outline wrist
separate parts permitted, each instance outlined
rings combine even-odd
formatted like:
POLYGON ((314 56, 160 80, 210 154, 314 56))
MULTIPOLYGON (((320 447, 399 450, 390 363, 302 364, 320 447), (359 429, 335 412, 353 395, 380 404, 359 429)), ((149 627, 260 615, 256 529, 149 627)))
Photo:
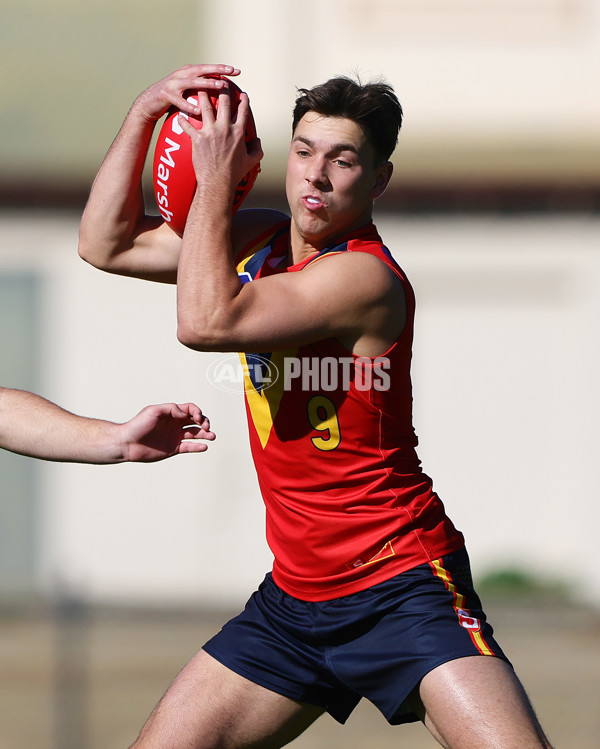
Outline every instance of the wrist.
POLYGON ((113 422, 101 421, 102 431, 100 437, 99 454, 103 458, 98 462, 113 463, 117 463, 129 461, 129 443, 127 439, 126 431, 123 424, 113 422))
POLYGON ((213 217, 228 223, 232 216, 232 207, 235 194, 235 185, 231 179, 225 176, 222 178, 216 179, 208 177, 202 178, 197 184, 193 200, 190 209, 190 214, 202 214, 203 225, 213 217))
POLYGON ((145 96, 145 91, 134 100, 130 108, 126 119, 132 120, 143 126, 154 128, 156 124, 166 112, 169 108, 167 107, 158 112, 149 105, 145 96))

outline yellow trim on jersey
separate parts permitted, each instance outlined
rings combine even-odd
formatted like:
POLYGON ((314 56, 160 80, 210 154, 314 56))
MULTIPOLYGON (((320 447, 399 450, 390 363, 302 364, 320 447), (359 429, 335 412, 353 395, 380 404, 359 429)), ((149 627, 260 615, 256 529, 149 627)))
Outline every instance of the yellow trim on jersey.
POLYGON ((388 541, 382 548, 379 552, 366 562, 364 566, 372 564, 397 555, 394 549, 391 541, 388 541))
MULTIPOLYGON (((239 353, 244 374, 244 385, 247 401, 254 426, 264 450, 267 443, 278 411, 285 386, 285 380, 284 361, 286 357, 293 357, 297 351, 286 350, 273 352, 269 357, 271 374, 275 381, 267 387, 263 387, 257 390, 249 374, 250 369, 245 353, 239 353)), ((268 357, 261 355, 262 360, 268 357)))

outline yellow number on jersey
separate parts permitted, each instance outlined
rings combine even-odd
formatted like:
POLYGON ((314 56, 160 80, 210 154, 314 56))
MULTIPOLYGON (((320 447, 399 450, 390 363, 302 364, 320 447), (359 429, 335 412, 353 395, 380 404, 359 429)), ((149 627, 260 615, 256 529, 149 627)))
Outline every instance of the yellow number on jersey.
POLYGON ((319 395, 311 398, 308 404, 308 416, 311 426, 316 430, 323 433, 323 435, 311 438, 312 443, 318 450, 325 451, 335 450, 341 442, 340 427, 338 417, 334 403, 329 398, 319 395))

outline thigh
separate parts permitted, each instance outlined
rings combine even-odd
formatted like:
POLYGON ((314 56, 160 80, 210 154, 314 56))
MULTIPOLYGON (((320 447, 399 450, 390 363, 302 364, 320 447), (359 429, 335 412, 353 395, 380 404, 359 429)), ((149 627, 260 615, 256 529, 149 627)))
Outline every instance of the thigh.
POLYGON ((200 651, 187 665, 175 680, 155 709, 131 749, 208 749, 213 746, 222 749, 233 749, 237 747, 281 747, 293 740, 323 713, 323 708, 297 702, 258 685, 231 671, 204 651, 200 651))
POLYGON ((511 666, 503 660, 487 656, 473 656, 450 661, 434 669, 423 678, 418 691, 420 702, 420 716, 436 739, 448 749, 535 749, 550 747, 527 696, 511 666))

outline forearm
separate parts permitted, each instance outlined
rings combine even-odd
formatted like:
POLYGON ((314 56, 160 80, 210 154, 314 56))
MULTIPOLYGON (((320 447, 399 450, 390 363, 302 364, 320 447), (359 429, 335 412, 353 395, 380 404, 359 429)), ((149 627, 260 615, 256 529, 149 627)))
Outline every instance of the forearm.
POLYGON ((187 114, 197 114, 196 105, 186 99, 186 92, 202 89, 217 90, 224 86, 222 79, 206 76, 237 75, 240 71, 228 65, 186 65, 149 87, 137 97, 107 155, 95 180, 81 221, 79 251, 82 258, 94 265, 108 271, 158 280, 174 282, 180 242, 173 243, 167 233, 161 232, 163 221, 157 217, 146 217, 141 182, 146 157, 155 125, 170 108, 174 107, 187 114))
POLYGON ((178 267, 177 296, 178 338, 184 345, 199 350, 221 350, 226 332, 230 329, 235 311, 235 302, 241 288, 234 261, 231 237, 231 201, 234 187, 225 180, 217 184, 209 180, 199 184, 191 207, 182 242, 178 267))
POLYGON ((189 212, 180 250, 177 275, 178 295, 178 340, 188 347, 205 351, 235 350, 233 332, 243 312, 243 288, 235 266, 232 238, 232 207, 235 190, 241 178, 256 166, 263 154, 258 140, 249 151, 245 139, 245 128, 249 112, 248 97, 241 94, 235 119, 231 120, 229 95, 225 91, 215 112, 207 96, 202 93, 199 97, 203 126, 199 131, 180 118, 182 127, 192 141, 192 155, 197 183, 195 195, 189 212))
POLYGON ((143 220, 145 212, 141 181, 147 152, 150 144, 155 123, 145 117, 135 103, 128 114, 122 127, 109 150, 94 182, 80 224, 79 254, 85 260, 98 267, 108 270, 116 257, 131 246, 138 227, 143 220))
POLYGON ((126 459, 126 448, 120 439, 121 425, 105 421, 77 416, 41 397, 25 391, 0 388, 0 447, 13 452, 37 458, 56 461, 69 461, 89 463, 110 463, 119 462, 126 459))

